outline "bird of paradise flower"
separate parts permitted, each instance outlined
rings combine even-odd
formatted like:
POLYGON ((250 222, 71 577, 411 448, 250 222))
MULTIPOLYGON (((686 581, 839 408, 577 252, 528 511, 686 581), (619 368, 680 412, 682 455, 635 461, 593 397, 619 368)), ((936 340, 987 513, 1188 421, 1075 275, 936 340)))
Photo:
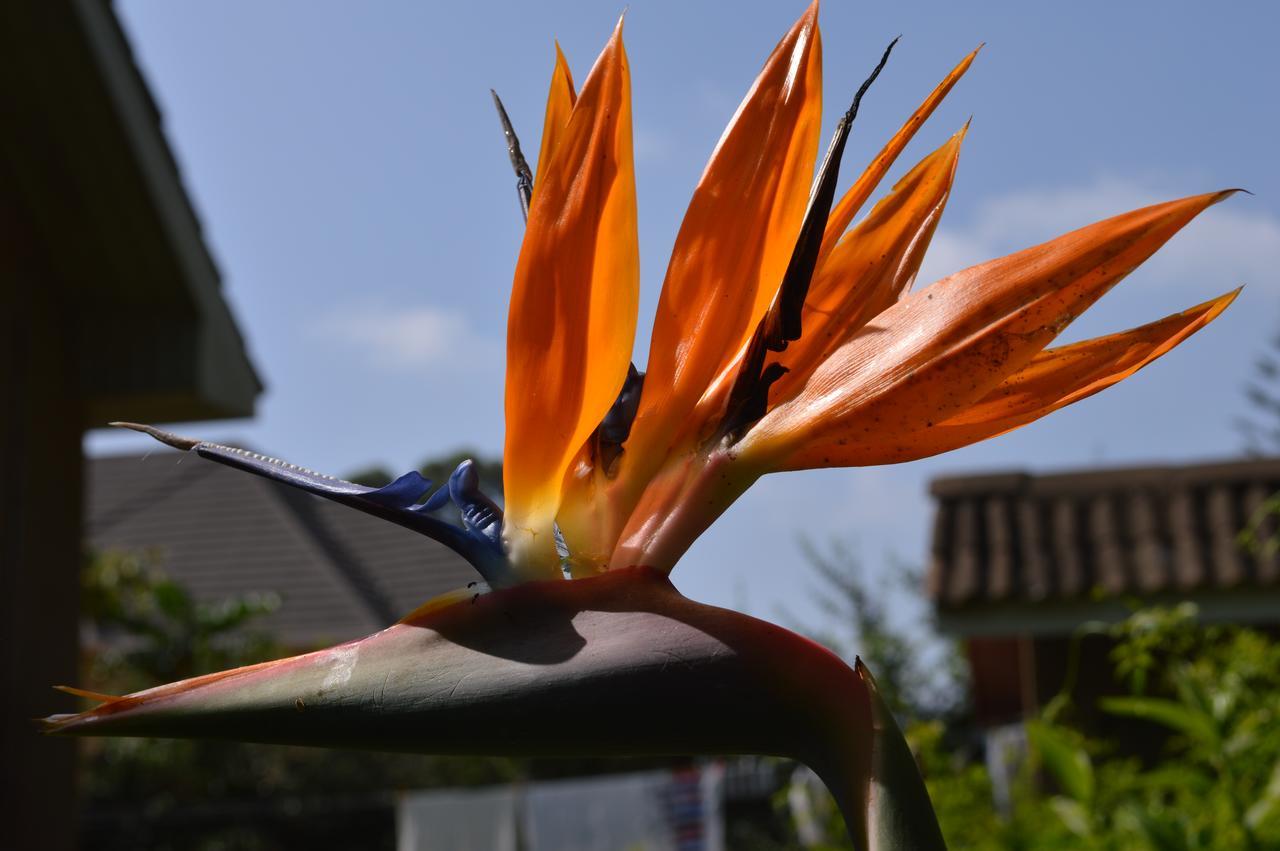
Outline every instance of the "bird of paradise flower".
POLYGON ((909 292, 949 194, 967 125, 908 171, 856 226, 854 220, 906 145, 975 59, 966 55, 913 113, 838 201, 834 199, 840 160, 862 95, 888 58, 888 50, 841 120, 812 184, 820 124, 821 50, 815 1, 777 45, 719 141, 699 182, 672 250, 644 374, 631 363, 639 283, 628 63, 619 24, 579 91, 558 48, 535 176, 500 105, 528 225, 518 260, 508 322, 503 508, 482 493, 471 463, 464 463, 438 491, 415 471, 373 490, 263 456, 132 425, 175 447, 298 487, 421 532, 449 546, 475 566, 486 582, 434 599, 385 631, 332 649, 188 680, 117 698, 70 689, 102 702, 90 711, 45 719, 46 730, 60 734, 185 736, 471 754, 777 754, 808 762, 832 789, 859 848, 944 846, 913 758, 866 669, 774 625, 681 597, 666 577, 697 536, 760 476, 774 471, 897 463, 948 451, 1010 431, 1130 376, 1220 315, 1239 290, 1136 329, 1050 349, 1062 329, 1198 214, 1231 192, 1194 196, 1125 213, 909 292), (451 500, 460 510, 461 526, 431 513, 451 500))

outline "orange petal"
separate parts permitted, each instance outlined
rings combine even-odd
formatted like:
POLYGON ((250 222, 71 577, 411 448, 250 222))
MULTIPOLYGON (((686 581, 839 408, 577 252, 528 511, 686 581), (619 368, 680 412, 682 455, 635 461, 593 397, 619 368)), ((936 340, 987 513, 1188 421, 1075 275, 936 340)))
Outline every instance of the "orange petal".
POLYGON ((504 539, 516 570, 526 576, 560 577, 552 530, 564 475, 573 456, 612 404, 626 376, 633 344, 638 295, 638 262, 629 73, 619 25, 586 81, 558 147, 533 199, 526 232, 516 270, 508 322, 504 472, 506 507, 504 539))
POLYGON ((783 400, 799 390, 810 375, 830 354, 854 336, 869 321, 896 302, 914 280, 948 198, 967 126, 915 166, 849 235, 822 262, 814 277, 802 316, 803 334, 777 359, 791 370, 774 385, 772 395, 783 400))
POLYGON ((1006 433, 1118 383, 1160 357, 1215 319, 1239 295, 1240 289, 1155 322, 1120 333, 1040 352, 1027 366, 1005 379, 998 387, 969 408, 931 428, 918 429, 892 446, 885 446, 879 458, 859 463, 898 463, 942 453, 1006 433))
POLYGON ((673 435, 686 421, 709 384, 733 359, 768 308, 786 270, 804 214, 817 151, 821 112, 821 50, 815 1, 778 44, 720 140, 695 191, 676 241, 657 311, 643 396, 629 445, 631 457, 649 469, 632 473, 645 480, 665 457, 673 435))
POLYGON ((775 467, 788 469, 861 464, 860 457, 877 457, 903 435, 938 424, 982 398, 1009 375, 1021 369, 1071 321, 1204 209, 1230 195, 1230 191, 1201 195, 1144 208, 1094 224, 1035 247, 959 272, 903 299, 866 326, 861 333, 830 356, 796 397, 771 411, 740 444, 742 453, 755 453, 775 467))
POLYGON ((930 94, 877 155, 833 209, 829 217, 825 233, 822 254, 830 252, 899 155, 920 128, 968 69, 981 48, 981 45, 962 60, 930 94))
POLYGON ((570 69, 557 41, 555 45, 556 58, 547 101, 541 142, 534 185, 534 191, 538 188, 563 135, 572 113, 577 98, 570 69))

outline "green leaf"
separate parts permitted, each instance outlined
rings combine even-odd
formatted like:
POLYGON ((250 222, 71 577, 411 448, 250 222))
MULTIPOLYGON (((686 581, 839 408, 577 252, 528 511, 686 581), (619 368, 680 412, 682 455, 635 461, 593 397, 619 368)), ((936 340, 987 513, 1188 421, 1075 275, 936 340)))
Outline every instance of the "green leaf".
POLYGON ((1027 725, 1028 737, 1044 766, 1052 775, 1064 792, 1077 802, 1089 803, 1094 796, 1095 783, 1092 763, 1087 753, 1073 742, 1062 729, 1042 722, 1032 722, 1027 725))
POLYGON ((1174 701, 1159 698, 1137 697, 1113 697, 1100 700, 1100 707, 1108 713, 1150 721, 1178 731, 1197 741, 1214 747, 1218 742, 1218 733, 1216 725, 1208 713, 1174 701))
POLYGON ((1055 795, 1048 803, 1051 808, 1067 828, 1073 833, 1083 838, 1091 835, 1091 830, 1089 814, 1085 808, 1079 801, 1055 795))
POLYGON ((1269 781, 1257 800, 1248 809, 1245 814, 1245 823, 1250 831, 1256 831, 1270 819, 1280 814, 1280 759, 1273 768, 1269 781))
POLYGON ((1184 826, 1174 819, 1164 815, 1134 808, 1133 813, 1137 826, 1155 851, 1189 851, 1190 847, 1184 826))

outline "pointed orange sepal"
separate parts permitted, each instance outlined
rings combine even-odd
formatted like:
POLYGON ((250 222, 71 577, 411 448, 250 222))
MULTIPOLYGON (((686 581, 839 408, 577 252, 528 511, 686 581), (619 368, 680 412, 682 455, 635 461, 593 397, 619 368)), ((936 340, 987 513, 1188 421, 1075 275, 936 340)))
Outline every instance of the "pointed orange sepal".
POLYGON ((505 408, 504 493, 506 500, 504 542, 516 573, 525 577, 560 577, 552 530, 565 471, 575 453, 611 406, 628 372, 638 304, 638 259, 629 72, 619 24, 583 86, 555 152, 539 177, 540 190, 535 193, 515 276, 509 314, 505 408))
POLYGON ((895 463, 940 454, 1012 431, 1059 409, 1093 395, 1129 377, 1168 352, 1218 317, 1238 296, 1240 288, 1214 299, 1139 328, 1040 352, 1027 366, 1005 379, 995 390, 961 413, 936 425, 905 436, 888 454, 869 463, 895 463))
POLYGON ((630 470, 646 481, 666 457, 676 432, 690 428, 689 416, 713 380, 731 363, 771 303, 786 270, 804 214, 817 151, 821 114, 821 52, 816 3, 806 11, 776 47, 719 142, 694 193, 676 241, 657 310, 643 396, 631 439, 633 459, 650 466, 642 472, 630 470))
POLYGON ((744 440, 741 451, 768 459, 772 469, 862 465, 887 454, 906 435, 958 415, 1032 360, 1061 330, 1204 209, 1231 194, 1228 190, 1142 208, 1086 227, 1043 244, 954 274, 898 302, 827 359, 797 396, 773 409, 744 440))
POLYGON ((557 41, 555 45, 555 62, 546 105, 543 129, 534 184, 535 191, 540 184, 563 136, 577 98, 570 68, 557 41))
POLYGON ((981 49, 981 45, 960 61, 920 105, 876 156, 833 209, 828 219, 822 250, 823 257, 832 250, 889 169, 916 133, 969 68, 981 49))
POLYGON ((816 272, 802 315, 803 334, 778 358, 789 370, 772 389, 776 399, 793 395, 829 355, 859 332, 866 323, 894 304, 913 283, 947 201, 955 174, 967 125, 905 175, 858 226, 823 261, 816 272))

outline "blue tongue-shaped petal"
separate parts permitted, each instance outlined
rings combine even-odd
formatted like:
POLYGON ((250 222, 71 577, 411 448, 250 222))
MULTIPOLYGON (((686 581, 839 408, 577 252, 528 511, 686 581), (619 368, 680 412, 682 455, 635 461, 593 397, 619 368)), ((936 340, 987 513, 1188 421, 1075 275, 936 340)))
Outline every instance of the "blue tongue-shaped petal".
POLYGON ((416 471, 410 471, 384 487, 368 490, 362 495, 366 499, 389 508, 412 509, 434 484, 416 471))
POLYGON ((502 553, 501 532, 503 520, 503 510, 480 490, 478 473, 472 460, 468 459, 462 462, 451 475, 448 484, 448 493, 460 511, 462 521, 467 534, 502 553))
POLYGON ((117 426, 145 433, 165 444, 184 451, 194 451, 202 457, 289 485, 403 526, 448 546, 473 565, 489 584, 497 587, 513 583, 512 574, 500 543, 502 511, 478 489, 478 479, 470 462, 464 462, 452 476, 449 486, 441 488, 424 502, 418 502, 432 488, 432 482, 415 471, 407 473, 382 488, 372 488, 332 477, 277 459, 233 447, 181 437, 149 426, 127 423, 112 423, 117 426), (428 513, 443 506, 454 492, 453 479, 459 479, 455 498, 463 517, 463 529, 428 513))

